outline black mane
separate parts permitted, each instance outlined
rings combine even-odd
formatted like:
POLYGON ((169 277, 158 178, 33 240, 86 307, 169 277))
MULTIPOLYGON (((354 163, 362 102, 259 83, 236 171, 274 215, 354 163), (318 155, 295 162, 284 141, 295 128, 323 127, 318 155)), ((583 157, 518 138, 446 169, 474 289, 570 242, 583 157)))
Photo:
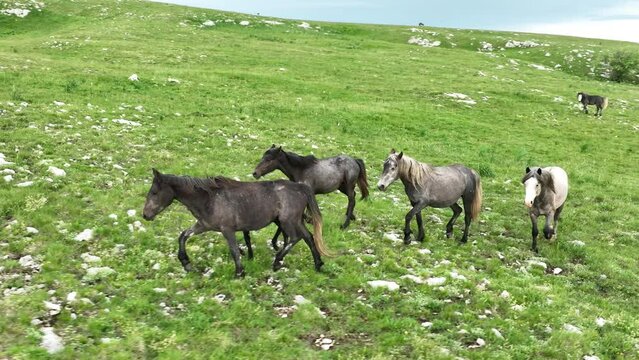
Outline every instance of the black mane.
POLYGON ((213 177, 201 178, 163 174, 161 180, 169 184, 184 187, 193 191, 196 189, 201 189, 209 192, 214 189, 218 189, 239 184, 241 182, 221 176, 213 177))
POLYGON ((319 160, 313 155, 303 156, 290 152, 282 151, 289 163, 295 167, 304 168, 315 164, 319 160))

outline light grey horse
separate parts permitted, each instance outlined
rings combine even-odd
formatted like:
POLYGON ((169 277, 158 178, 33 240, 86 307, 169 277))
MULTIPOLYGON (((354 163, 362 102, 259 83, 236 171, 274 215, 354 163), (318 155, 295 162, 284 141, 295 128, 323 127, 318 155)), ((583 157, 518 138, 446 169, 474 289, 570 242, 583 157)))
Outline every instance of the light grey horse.
POLYGON ((421 212, 427 206, 438 208, 450 207, 453 211, 453 215, 446 226, 446 236, 450 238, 453 234, 453 225, 463 210, 457 203, 460 197, 462 198, 465 217, 465 226, 461 242, 466 243, 468 236, 468 231, 472 219, 476 219, 480 212, 482 199, 482 188, 479 174, 474 170, 459 164, 441 167, 437 167, 416 161, 400 152, 399 154, 393 149, 385 162, 378 186, 380 190, 385 191, 396 179, 400 178, 413 208, 405 216, 404 243, 410 244, 410 221, 416 216, 418 228, 418 234, 416 240, 423 241, 424 233, 421 212))
MULTIPOLYGON (((277 148, 274 144, 265 153, 253 172, 253 176, 257 179, 277 169, 281 170, 291 181, 300 182, 306 184, 317 194, 325 194, 338 190, 348 196, 348 203, 345 220, 341 229, 346 228, 355 217, 353 213, 355 205, 355 185, 357 184, 362 194, 361 198, 365 199, 369 195, 365 166, 363 160, 354 158, 344 155, 339 155, 334 157, 319 159, 312 155, 306 156, 301 156, 291 152, 284 151, 281 146, 277 148)), ((277 249, 275 242, 279 233, 279 228, 273 240, 274 248, 277 249)))
POLYGON ((531 168, 527 167, 526 172, 522 180, 525 190, 525 196, 524 203, 529 209, 529 213, 532 224, 532 250, 538 253, 537 242, 538 231, 537 220, 538 216, 543 215, 547 216, 544 228, 544 237, 550 240, 557 231, 558 221, 567 197, 568 191, 568 178, 566 172, 560 167, 553 166, 544 168, 536 167, 531 168), (551 219, 554 223, 551 227, 551 219))

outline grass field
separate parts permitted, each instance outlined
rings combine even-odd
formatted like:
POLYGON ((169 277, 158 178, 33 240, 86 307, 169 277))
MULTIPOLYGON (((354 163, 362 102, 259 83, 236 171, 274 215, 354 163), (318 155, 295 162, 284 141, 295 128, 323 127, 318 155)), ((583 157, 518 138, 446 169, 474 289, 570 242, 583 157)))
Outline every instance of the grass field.
MULTIPOLYGON (((591 355, 604 359, 639 358, 639 248, 639 87, 601 81, 597 55, 619 49, 639 51, 639 44, 506 32, 323 23, 266 18, 138 1, 44 1, 44 8, 23 18, 0 14, 0 207, 0 359, 44 358, 272 358, 581 359, 591 355), (340 194, 317 196, 324 218, 324 239, 336 256, 324 259, 323 272, 315 273, 309 250, 301 242, 285 259, 285 268, 275 273, 270 269, 274 253, 269 244, 274 225, 254 233, 255 260, 243 259, 247 277, 236 281, 226 243, 220 234, 208 233, 192 237, 186 247, 198 273, 185 273, 177 259, 177 236, 194 222, 187 210, 177 203, 151 222, 142 221, 141 212, 154 167, 163 172, 196 176, 225 175, 246 181, 270 144, 283 145, 285 150, 325 157, 343 153, 365 160, 371 187, 371 200, 357 202, 356 219, 346 231, 340 230, 347 198, 340 194), (449 209, 425 210, 426 241, 405 246, 398 240, 409 205, 400 182, 382 194, 374 188, 391 147, 430 164, 464 163, 482 173, 484 200, 479 222, 473 223, 468 244, 459 245, 461 218, 455 229, 455 240, 444 238, 444 224, 452 213, 449 209), (530 252, 530 226, 520 180, 529 165, 559 165, 569 173, 570 191, 556 242, 540 241, 540 254, 530 252), (581 113, 575 98, 578 91, 608 96, 611 102, 602 119, 581 113), (396 292, 367 285, 372 280, 396 281, 400 286, 396 292), (412 36, 441 42, 439 47, 424 47, 407 43, 412 36), (51 355, 41 344, 61 340, 63 347, 51 355), (449 93, 466 94, 472 101, 460 102, 449 93), (403 275, 413 275, 436 284, 417 283, 403 275), (535 42, 530 48, 512 41, 535 42)), ((277 171, 266 179, 283 178, 277 171)))

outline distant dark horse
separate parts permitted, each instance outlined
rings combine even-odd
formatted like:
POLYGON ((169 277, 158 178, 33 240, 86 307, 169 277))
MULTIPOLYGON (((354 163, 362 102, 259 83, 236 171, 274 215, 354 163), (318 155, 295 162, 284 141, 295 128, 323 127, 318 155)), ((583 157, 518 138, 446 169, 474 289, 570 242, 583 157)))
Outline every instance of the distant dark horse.
POLYGON ((580 91, 577 95, 577 100, 582 103, 584 112, 588 115, 587 105, 596 105, 596 111, 595 116, 602 116, 602 111, 607 108, 608 104, 608 98, 595 95, 589 95, 580 91))
POLYGON ((328 254, 322 238, 322 218, 312 190, 306 185, 288 181, 241 182, 221 177, 203 179, 162 174, 153 168, 154 179, 147 196, 143 212, 144 219, 151 220, 176 200, 184 204, 197 220, 195 224, 182 232, 179 238, 178 258, 186 271, 193 270, 186 252, 185 243, 189 237, 211 230, 221 232, 227 241, 235 263, 235 273, 239 278, 245 274, 240 259, 240 250, 236 241, 235 232, 240 231, 244 232, 249 250, 252 254, 248 231, 261 229, 272 223, 277 223, 290 238, 290 242, 277 253, 273 265, 273 270, 278 270, 282 265, 283 258, 302 237, 312 252, 316 270, 319 271, 323 263, 320 256, 328 254), (310 234, 303 223, 303 216, 305 209, 309 210, 314 228, 314 235, 310 234))
POLYGON ((525 190, 525 196, 524 203, 529 209, 529 214, 532 224, 532 250, 538 253, 537 242, 538 231, 537 222, 538 216, 543 215, 547 216, 544 228, 544 238, 550 239, 557 234, 558 221, 566 200, 568 192, 568 178, 566 172, 560 167, 553 166, 544 168, 535 167, 531 169, 527 166, 525 174, 522 180, 525 190), (554 223, 551 227, 551 221, 554 223))
MULTIPOLYGON (((362 199, 368 197, 368 186, 365 167, 363 160, 343 155, 318 160, 314 155, 301 156, 294 153, 285 151, 273 144, 265 153, 253 172, 253 176, 257 179, 277 169, 283 172, 290 180, 306 184, 311 187, 315 194, 325 194, 338 190, 347 195, 348 203, 345 220, 341 229, 348 227, 350 221, 355 219, 353 212, 355 205, 355 185, 357 184, 362 194, 362 199)), ((280 232, 279 227, 272 241, 273 247, 277 250, 276 240, 280 232)))
POLYGON ((405 218, 404 237, 404 244, 410 244, 410 222, 414 216, 417 220, 418 230, 417 241, 424 241, 424 233, 421 212, 427 206, 438 208, 450 207, 453 211, 453 215, 446 226, 446 236, 450 238, 453 233, 453 225, 463 210, 456 202, 462 197, 465 226, 461 242, 466 243, 468 236, 468 231, 472 219, 476 219, 480 212, 482 199, 482 189, 479 174, 473 170, 462 165, 454 165, 442 167, 435 167, 425 163, 421 163, 392 149, 390 154, 384 163, 383 171, 378 182, 378 188, 384 192, 397 178, 401 179, 410 202, 413 207, 407 214, 405 218))

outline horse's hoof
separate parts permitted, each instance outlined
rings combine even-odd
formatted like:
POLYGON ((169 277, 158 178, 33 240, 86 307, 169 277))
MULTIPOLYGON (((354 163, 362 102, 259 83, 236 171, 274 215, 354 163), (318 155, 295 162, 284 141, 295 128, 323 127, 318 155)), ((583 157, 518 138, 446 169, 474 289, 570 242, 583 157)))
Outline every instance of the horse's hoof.
POLYGON ((283 261, 279 261, 275 260, 273 264, 273 271, 277 271, 282 268, 283 264, 283 261))
POLYGON ((351 215, 350 218, 350 220, 354 220, 352 221, 356 220, 356 219, 355 215, 351 215))
POLYGON ((245 270, 243 269, 241 269, 241 271, 235 273, 235 277, 238 278, 244 278, 245 276, 245 270))
POLYGON ((345 229, 349 226, 349 222, 347 222, 343 224, 340 226, 340 229, 344 230, 345 229))
POLYGON ((453 237, 453 233, 452 231, 450 232, 446 232, 446 238, 450 239, 451 238, 453 237))
POLYGON ((325 264, 324 263, 320 261, 318 264, 315 264, 315 271, 319 272, 321 271, 321 267, 325 264))
POLYGON ((530 249, 532 250, 530 251, 532 251, 536 254, 537 254, 539 253, 538 248, 534 247, 530 249))
POLYGON ((183 265, 184 270, 187 272, 192 272, 193 270, 193 268, 191 264, 190 263, 186 263, 188 264, 183 265))
POLYGON ((424 242, 425 238, 425 236, 426 235, 422 234, 420 236, 419 234, 416 238, 416 241, 420 242, 424 242))

